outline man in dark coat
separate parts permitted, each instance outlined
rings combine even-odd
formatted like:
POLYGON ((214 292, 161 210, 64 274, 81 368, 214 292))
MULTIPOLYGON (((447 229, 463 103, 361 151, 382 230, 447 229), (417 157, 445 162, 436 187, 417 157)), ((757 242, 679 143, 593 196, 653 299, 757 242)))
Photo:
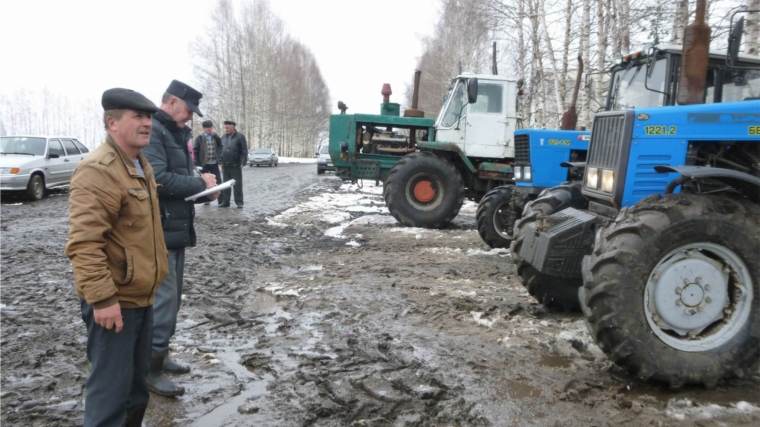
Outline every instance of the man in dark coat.
MULTIPOLYGON (((215 175, 217 185, 222 183, 219 162, 219 157, 221 153, 221 138, 216 134, 212 120, 207 120, 202 123, 203 133, 194 138, 193 143, 193 147, 195 166, 202 167, 202 173, 210 173, 215 175)), ((217 203, 222 204, 222 199, 219 198, 217 203)), ((210 204, 207 201, 205 205, 210 204)))
POLYGON ((202 94, 184 83, 173 80, 163 96, 160 108, 152 117, 152 130, 149 146, 142 149, 142 154, 149 160, 159 187, 158 192, 163 231, 168 254, 169 273, 157 290, 154 306, 152 352, 148 386, 152 392, 165 396, 176 396, 184 393, 184 388, 165 376, 163 372, 189 373, 189 367, 181 365, 168 357, 169 340, 174 335, 181 299, 184 268, 185 248, 196 245, 196 236, 193 224, 195 214, 194 204, 216 199, 219 193, 197 199, 193 202, 183 200, 217 184, 213 174, 204 174, 200 177, 195 176, 191 155, 187 144, 191 131, 185 124, 192 118, 193 112, 203 117, 198 107, 202 94))
MULTIPOLYGON (((247 162, 248 148, 247 140, 244 135, 236 131, 236 123, 233 121, 224 121, 225 134, 222 138, 222 143, 221 162, 224 182, 235 179, 234 190, 234 199, 238 208, 243 208, 243 194, 242 171, 247 162)), ((229 207, 232 190, 228 189, 222 191, 222 203, 218 206, 223 207, 229 207)))

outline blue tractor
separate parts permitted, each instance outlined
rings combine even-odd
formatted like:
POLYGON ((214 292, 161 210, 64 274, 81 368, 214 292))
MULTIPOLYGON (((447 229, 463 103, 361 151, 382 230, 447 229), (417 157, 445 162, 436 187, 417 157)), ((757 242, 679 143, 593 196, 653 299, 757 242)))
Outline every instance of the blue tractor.
MULTIPOLYGON (((583 182, 550 190, 526 207, 526 212, 541 210, 534 220, 518 229, 522 239, 512 256, 519 258, 518 274, 529 285, 539 277, 541 297, 565 305, 580 305, 593 338, 611 359, 641 379, 665 382, 675 389, 685 384, 702 384, 711 389, 722 379, 754 372, 760 362, 760 57, 738 54, 743 21, 731 32, 728 52, 709 52, 709 33, 688 30, 704 23, 705 2, 698 2, 696 22, 687 28, 681 64, 670 61, 668 55, 657 54, 643 71, 645 88, 651 88, 655 96, 668 96, 650 81, 660 59, 669 72, 662 82, 665 87, 678 86, 678 106, 653 108, 634 102, 629 110, 605 112, 595 116, 583 182), (568 207, 572 200, 585 200, 584 207, 568 207)), ((613 90, 612 97, 621 97, 620 90, 613 90)), ((616 84, 627 80, 624 74, 616 84)))

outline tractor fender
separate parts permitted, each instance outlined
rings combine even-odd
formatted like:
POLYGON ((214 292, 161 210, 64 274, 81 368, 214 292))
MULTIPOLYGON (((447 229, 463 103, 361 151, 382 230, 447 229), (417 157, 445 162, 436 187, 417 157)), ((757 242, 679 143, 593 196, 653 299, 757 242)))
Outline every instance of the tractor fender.
MULTIPOLYGON (((675 172, 690 179, 708 178, 716 180, 726 184, 739 190, 751 200, 756 203, 760 202, 760 178, 743 172, 730 169, 699 166, 675 166, 661 165, 654 168, 656 172, 661 173, 675 172)), ((684 182, 679 178, 667 186, 671 191, 684 182)))
POLYGON ((477 169, 462 150, 455 143, 445 143, 425 141, 421 141, 416 144, 419 149, 432 152, 439 151, 444 151, 454 153, 459 157, 466 168, 473 174, 477 174, 477 169))

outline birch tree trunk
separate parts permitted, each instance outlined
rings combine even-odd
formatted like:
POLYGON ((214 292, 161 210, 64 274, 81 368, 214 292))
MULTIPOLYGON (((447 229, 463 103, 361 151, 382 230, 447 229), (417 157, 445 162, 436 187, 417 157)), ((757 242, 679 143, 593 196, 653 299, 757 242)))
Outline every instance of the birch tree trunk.
POLYGON ((673 32, 671 36, 671 43, 679 44, 683 42, 682 41, 684 30, 688 22, 689 10, 689 0, 677 0, 677 5, 673 28, 673 32))
MULTIPOLYGON (((745 29, 746 35, 745 48, 745 52, 752 55, 758 55, 760 52, 760 22, 759 24, 760 13, 751 13, 747 15, 745 29)), ((752 10, 760 10, 760 0, 747 0, 747 9, 752 10)))
MULTIPOLYGON (((581 38, 580 42, 581 48, 581 53, 587 72, 591 69, 590 56, 591 58, 590 43, 591 9, 591 0, 583 0, 583 5, 581 29, 581 38)), ((580 124, 588 128, 591 115, 591 95, 588 86, 584 84, 582 93, 581 94, 581 106, 580 124)))
POLYGON ((563 102, 560 96, 561 93, 560 88, 559 75, 556 64, 556 59, 552 45, 551 37, 548 31, 546 23, 545 0, 538 0, 538 10, 539 20, 544 37, 544 39, 548 52, 548 59, 553 75, 553 82, 555 93, 555 100, 557 109, 556 111, 558 115, 561 114, 564 109, 563 102))

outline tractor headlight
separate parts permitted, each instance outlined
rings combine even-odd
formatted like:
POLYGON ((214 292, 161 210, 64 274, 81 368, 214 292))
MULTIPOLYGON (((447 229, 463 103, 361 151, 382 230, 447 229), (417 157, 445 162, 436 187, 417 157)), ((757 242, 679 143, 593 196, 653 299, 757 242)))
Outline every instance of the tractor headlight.
POLYGON ((522 167, 515 167, 514 170, 514 178, 517 179, 517 180, 522 179, 522 167))
POLYGON ((523 175, 523 179, 527 181, 530 181, 532 176, 531 167, 529 166, 525 166, 524 168, 523 175))
POLYGON ((612 193, 614 188, 614 172, 611 170, 602 170, 602 191, 609 193, 612 193))
POLYGON ((596 189, 598 188, 599 178, 598 169, 596 168, 588 168, 587 171, 586 182, 586 186, 591 189, 596 189))

